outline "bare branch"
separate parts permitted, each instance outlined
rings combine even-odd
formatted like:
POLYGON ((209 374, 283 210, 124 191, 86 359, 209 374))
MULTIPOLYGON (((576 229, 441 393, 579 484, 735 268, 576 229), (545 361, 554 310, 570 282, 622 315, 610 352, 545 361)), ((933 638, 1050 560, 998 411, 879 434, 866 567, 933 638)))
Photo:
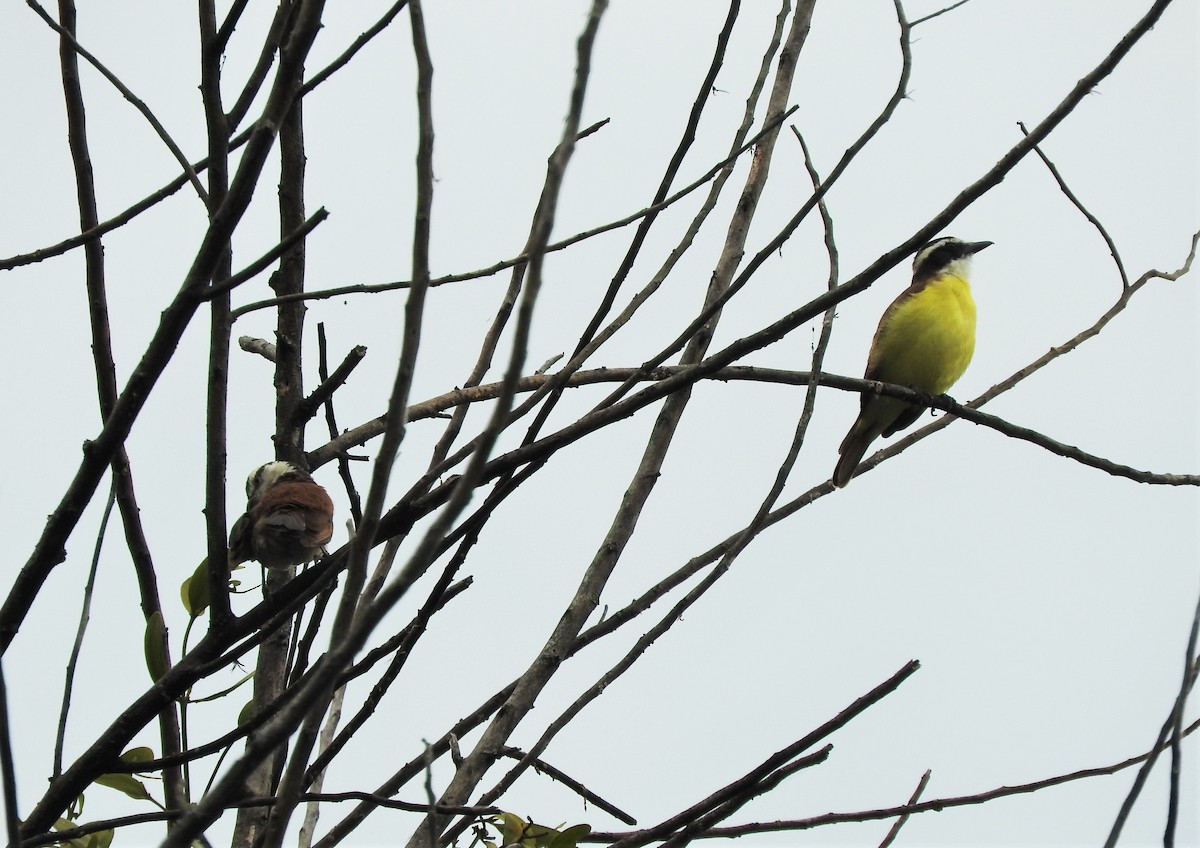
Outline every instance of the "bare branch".
POLYGON ((834 717, 776 753, 742 777, 702 801, 650 828, 625 835, 613 842, 621 848, 637 848, 676 833, 686 833, 693 838, 702 834, 703 830, 688 832, 689 826, 701 816, 732 799, 743 797, 744 793, 786 765, 815 744, 843 727, 867 709, 894 691, 919 668, 919 663, 912 659, 889 678, 858 698, 834 717))
POLYGON ((16 846, 21 844, 16 789, 16 780, 9 717, 7 688, 3 671, 3 665, 0 661, 0 780, 2 784, 5 809, 5 819, 9 845, 16 846))
MULTIPOLYGON (((860 152, 891 118, 899 104, 906 95, 911 69, 910 29, 899 1, 895 0, 895 7, 900 27, 901 68, 896 88, 888 102, 868 127, 846 151, 818 189, 805 202, 779 233, 746 264, 738 275, 669 345, 643 364, 643 368, 651 368, 664 362, 676 351, 681 349, 695 333, 717 314, 729 300, 741 290, 761 264, 784 244, 799 225, 808 216, 860 152)), ((604 400, 606 406, 625 394, 630 385, 624 385, 604 400)), ((826 309, 819 309, 794 326, 798 326, 826 309)), ((914 236, 912 250, 928 239, 918 242, 914 236)), ((879 273, 889 269, 899 257, 881 269, 879 273)), ((856 280, 851 280, 844 288, 853 286, 856 280)), ((840 298, 830 303, 831 308, 840 298)))
MULTIPOLYGON (((562 251, 578 243, 613 230, 627 226, 674 204, 709 182, 743 154, 754 147, 760 138, 773 131, 799 107, 792 106, 785 114, 767 122, 763 129, 728 157, 713 166, 695 181, 666 198, 660 203, 644 208, 625 217, 576 234, 547 246, 546 253, 562 251)), ((271 307, 293 299, 316 300, 361 293, 367 294, 411 288, 411 279, 378 284, 359 284, 307 292, 298 295, 268 299, 247 304, 234 311, 235 318, 253 311, 271 307)), ((429 286, 433 287, 487 277, 527 262, 529 258, 526 252, 510 259, 503 260, 485 268, 430 279, 429 286)), ((0 271, 7 267, 4 261, 0 261, 0 271)))
POLYGON ((49 26, 81 56, 85 59, 121 93, 144 117, 178 162, 202 201, 208 205, 208 195, 191 164, 162 124, 142 100, 135 95, 122 81, 91 53, 78 42, 72 32, 62 26, 49 15, 36 0, 26 0, 27 5, 49 26))
POLYGON ((277 353, 275 345, 265 340, 249 336, 242 336, 238 338, 239 347, 246 352, 256 354, 273 363, 275 362, 277 353))
POLYGON ((114 481, 102 515, 83 592, 81 607, 73 644, 67 664, 54 748, 52 767, 52 779, 59 777, 62 772, 63 750, 78 661, 90 619, 97 571, 101 552, 112 510, 116 500, 116 486, 114 481))
MULTIPOLYGON (((910 816, 906 814, 899 817, 895 821, 882 842, 880 844, 879 848, 887 848, 894 843, 895 840, 904 824, 909 820, 910 816)), ((910 807, 917 802, 927 786, 931 775, 931 770, 926 769, 919 781, 917 786, 907 802, 910 807)))
POLYGON ((1114 848, 1118 843, 1120 834, 1146 782, 1159 754, 1164 750, 1170 750, 1172 757, 1168 803, 1168 815, 1164 838, 1164 846, 1173 845, 1178 806, 1180 741, 1187 733, 1182 726, 1186 700, 1200 673, 1200 663, 1196 656, 1197 637, 1200 626, 1200 598, 1198 600, 1188 639, 1181 685, 1169 716, 1159 731, 1154 745, 1146 756, 1119 810, 1105 843, 1105 848, 1114 848))
MULTIPOLYGON (((636 820, 631 816, 559 769, 539 758, 533 758, 532 765, 535 771, 546 775, 568 787, 573 792, 580 796, 585 802, 598 808, 629 825, 636 825, 636 820)), ((506 747, 502 752, 504 756, 520 761, 526 757, 526 753, 518 748, 506 747)))
POLYGON ((911 26, 914 27, 952 11, 966 4, 969 0, 959 0, 947 7, 926 15, 911 22, 911 26))
POLYGON ((219 280, 209 287, 206 297, 208 299, 224 294, 261 273, 278 259, 287 254, 303 242, 316 227, 327 218, 329 213, 322 207, 312 214, 298 227, 286 236, 265 254, 242 270, 223 280, 219 280))
MULTIPOLYGON (((1101 222, 1082 203, 1067 185, 1054 163, 1049 159, 1039 146, 1035 146, 1034 151, 1047 167, 1062 192, 1097 230, 1107 245, 1116 265, 1124 287, 1129 288, 1130 282, 1124 264, 1121 259, 1115 243, 1101 222)), ((1018 122, 1018 126, 1023 134, 1028 135, 1028 130, 1023 122, 1018 122)))
MULTIPOLYGON (((343 454, 338 457, 338 471, 349 502, 351 514, 351 525, 354 532, 362 524, 362 510, 361 499, 350 471, 348 455, 343 454)), ((318 323, 318 375, 323 385, 331 381, 328 369, 328 351, 324 323, 318 323)), ((325 417, 330 439, 336 439, 340 432, 333 406, 331 395, 324 404, 326 412, 325 417)), ((354 350, 362 349, 362 356, 365 356, 366 348, 358 345, 354 350)))
MULTIPOLYGON (((940 798, 909 805, 846 813, 829 813, 808 818, 767 822, 756 822, 733 826, 714 828, 698 838, 729 839, 760 833, 797 831, 844 823, 874 821, 934 811, 939 812, 948 808, 979 805, 1001 798, 1030 793, 1077 780, 1114 774, 1144 761, 1149 754, 1142 754, 1108 766, 1080 770, 1029 783, 1004 786, 974 795, 940 798)), ((641 831, 630 834, 596 832, 589 836, 588 841, 624 845, 627 839, 640 836, 641 831)), ((1186 728, 1185 736, 1195 731, 1200 725, 1199 720, 1186 728)))
POLYGON ((366 347, 359 345, 351 349, 336 370, 327 378, 307 397, 296 407, 295 412, 297 423, 305 422, 313 417, 320 406, 328 401, 336 390, 342 386, 357 367, 362 361, 366 354, 366 347))
MULTIPOLYGON (((435 555, 443 536, 466 504, 470 492, 484 470, 487 459, 506 421, 525 360, 534 307, 541 287, 543 265, 566 169, 573 153, 590 72, 592 54, 600 21, 607 6, 607 0, 593 0, 583 31, 577 42, 575 72, 568 113, 562 137, 548 166, 542 191, 530 230, 525 251, 529 256, 528 277, 518 309, 509 359, 505 370, 502 390, 491 417, 477 441, 478 446, 441 513, 423 537, 401 576, 381 595, 380 602, 394 603, 409 582, 424 571, 435 555)), ((515 725, 530 707, 541 686, 539 674, 531 670, 518 683, 504 710, 500 711, 484 731, 474 750, 464 760, 440 798, 442 804, 462 804, 490 764, 496 750, 503 746, 515 725)), ((431 814, 409 839, 409 848, 421 848, 425 832, 440 832, 439 817, 431 814)))

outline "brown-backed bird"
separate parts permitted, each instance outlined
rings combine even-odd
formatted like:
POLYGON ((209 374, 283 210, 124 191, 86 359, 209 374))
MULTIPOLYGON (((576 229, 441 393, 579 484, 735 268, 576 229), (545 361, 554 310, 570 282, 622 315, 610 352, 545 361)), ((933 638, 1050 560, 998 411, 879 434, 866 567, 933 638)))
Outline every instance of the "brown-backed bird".
POLYGON ((282 569, 310 561, 325 552, 324 547, 333 537, 333 504, 326 490, 315 482, 308 473, 285 461, 274 461, 261 466, 247 479, 246 488, 248 501, 245 513, 235 523, 230 533, 229 546, 231 567, 253 559, 268 568, 282 569))

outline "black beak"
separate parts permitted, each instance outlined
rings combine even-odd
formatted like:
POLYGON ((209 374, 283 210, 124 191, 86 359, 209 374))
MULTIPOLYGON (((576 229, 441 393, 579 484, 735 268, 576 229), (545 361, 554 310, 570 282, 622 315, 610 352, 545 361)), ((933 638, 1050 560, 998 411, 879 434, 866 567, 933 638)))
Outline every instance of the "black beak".
POLYGON ((980 242, 968 243, 965 246, 969 255, 972 255, 994 244, 992 241, 981 241, 980 242))

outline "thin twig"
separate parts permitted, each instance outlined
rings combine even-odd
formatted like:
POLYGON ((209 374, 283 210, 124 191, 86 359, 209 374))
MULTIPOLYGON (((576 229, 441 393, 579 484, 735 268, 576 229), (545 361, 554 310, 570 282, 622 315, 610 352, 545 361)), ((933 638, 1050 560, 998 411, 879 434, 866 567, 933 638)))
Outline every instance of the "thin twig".
POLYGON ((661 848, 681 848, 690 844, 696 838, 726 820, 750 801, 772 791, 788 777, 802 770, 826 762, 833 748, 833 744, 827 744, 815 752, 802 756, 770 773, 723 800, 707 812, 697 816, 661 843, 661 848))
POLYGON ((914 27, 952 11, 957 8, 966 4, 969 0, 960 0, 949 6, 919 18, 911 22, 910 26, 914 27))
MULTIPOLYGON (((975 410, 1011 389, 1032 374, 1080 346, 1086 341, 1097 336, 1107 324, 1127 307, 1133 296, 1152 279, 1174 281, 1189 273, 1200 244, 1200 230, 1192 236, 1190 250, 1182 265, 1174 271, 1166 272, 1155 269, 1148 270, 1122 291, 1116 302, 1092 324, 1064 343, 1053 347, 1040 357, 990 388, 965 406, 970 409, 975 410)), ((1105 465, 1106 461, 1061 444, 1029 430, 1024 430, 1022 437, 1068 458, 1076 459, 1107 472, 1119 474, 1139 482, 1165 483, 1175 485, 1195 485, 1190 478, 1195 475, 1151 475, 1147 472, 1134 472, 1126 466, 1113 464, 1105 465)), ((919 440, 949 424, 951 419, 941 419, 908 435, 870 457, 859 466, 858 474, 871 469, 880 462, 885 461, 919 440)), ((976 423, 990 424, 984 420, 976 420, 976 423)))
POLYGON ((219 29, 215 35, 213 47, 220 52, 224 52, 232 35, 238 24, 250 0, 233 0, 229 10, 219 29))
POLYGON ((307 397, 302 400, 295 410, 296 424, 303 424, 313 417, 321 406, 329 402, 334 392, 344 384, 366 355, 366 346, 358 345, 351 349, 338 367, 333 373, 322 378, 321 384, 307 397))
POLYGON ((36 0, 26 0, 27 5, 66 41, 122 94, 144 117, 178 162, 203 203, 208 206, 208 194, 200 182, 198 177, 190 162, 151 110, 111 71, 102 62, 79 43, 72 32, 62 26, 49 15, 36 0))
MULTIPOLYGON (((735 132, 727 165, 716 173, 706 197, 680 241, 653 277, 608 326, 601 330, 600 326, 610 313, 619 291, 626 281, 658 216, 657 210, 642 218, 619 265, 586 327, 581 334, 571 357, 545 392, 546 398, 522 440, 527 443, 535 439, 560 399, 567 380, 593 353, 630 320, 635 313, 661 286, 677 263, 693 244, 696 235, 713 210, 732 171, 732 156, 741 150, 753 124, 759 95, 764 84, 771 59, 782 36, 783 16, 779 16, 769 47, 762 60, 762 69, 755 79, 744 110, 742 123, 735 132)), ((650 209, 664 202, 684 160, 694 143, 698 126, 706 106, 712 99, 712 91, 719 72, 723 66, 727 48, 741 8, 740 0, 731 0, 722 29, 719 33, 707 73, 699 86, 682 133, 652 200, 650 209)), ((518 415, 542 400, 535 394, 517 411, 518 415)), ((765 137, 765 129, 755 137, 765 137)))
MULTIPOLYGON (((549 244, 546 248, 547 253, 561 251, 588 239, 629 225, 672 205, 712 180, 746 152, 753 149, 762 137, 777 130, 778 126, 800 107, 793 106, 784 114, 766 123, 763 129, 728 157, 714 165, 699 178, 655 205, 641 209, 624 217, 575 234, 560 241, 549 244)), ((302 294, 264 300, 244 305, 235 311, 235 318, 250 312, 276 306, 280 303, 295 299, 312 300, 327 299, 344 295, 362 293, 368 294, 411 288, 414 283, 410 279, 379 284, 358 284, 306 292, 302 294)), ((490 266, 472 271, 432 278, 429 282, 430 287, 489 277, 528 261, 528 254, 523 251, 519 256, 497 262, 490 266)), ((8 263, 27 264, 33 254, 0 261, 0 270, 7 270, 8 263)), ((36 255, 38 260, 54 255, 40 252, 36 255)))
MULTIPOLYGON (((232 128, 240 125, 267 80, 269 71, 287 33, 289 23, 298 6, 296 0, 282 0, 278 4, 270 25, 260 47, 258 59, 248 76, 241 92, 225 117, 228 126, 232 128)), ((223 27, 221 31, 216 32, 211 40, 216 57, 223 55, 225 43, 232 34, 232 28, 227 31, 223 27)))
MULTIPOLYGON (((380 603, 395 603, 407 586, 432 563, 444 536, 463 509, 506 422, 526 358, 534 308, 541 290, 543 266, 566 170, 573 153, 590 72, 594 45, 607 0, 593 0, 584 28, 576 44, 576 65, 568 112, 562 136, 549 163, 524 252, 529 256, 528 277, 517 310, 508 361, 504 372, 503 389, 479 438, 472 456, 443 509, 428 528, 399 578, 381 594, 380 603)), ((467 755, 441 796, 442 804, 462 804, 491 764, 492 752, 504 744, 515 726, 528 711, 541 686, 538 674, 532 669, 522 679, 506 707, 489 723, 471 754, 467 755)), ((409 848, 421 848, 426 830, 423 824, 409 839, 409 848)), ((439 816, 432 816, 429 826, 440 832, 439 816)), ((559 628, 571 626, 568 614, 559 628)))
MULTIPOLYGON (((458 738, 482 724, 507 700, 515 687, 514 683, 494 694, 469 715, 458 721, 440 738, 431 745, 434 757, 440 757, 451 751, 458 738)), ((329 831, 313 848, 332 848, 346 839, 349 835, 369 814, 380 806, 371 799, 363 799, 362 803, 329 831)), ((422 752, 420 756, 405 764, 379 787, 373 796, 388 797, 423 772, 426 753, 422 752)))
POLYGON ((1114 848, 1118 843, 1120 834, 1162 750, 1170 750, 1172 757, 1171 789, 1168 798, 1168 817, 1164 835, 1164 846, 1170 847, 1174 837, 1178 784, 1177 766, 1179 754, 1179 742, 1185 734, 1181 729, 1184 707, 1187 697, 1195 683, 1200 667, 1195 658, 1197 630, 1200 625, 1200 599, 1198 599, 1196 612, 1193 618, 1185 658, 1185 665, 1181 683, 1169 716, 1160 729, 1153 747, 1146 757, 1118 811, 1105 843, 1105 848, 1114 848))
POLYGON ((21 844, 20 826, 16 785, 15 764, 12 745, 12 733, 9 714, 7 690, 3 669, 3 664, 0 660, 0 780, 2 784, 8 845, 16 847, 21 844))
MULTIPOLYGON (((1082 203, 1068 186, 1055 165, 1039 146, 1035 146, 1034 151, 1050 172, 1062 192, 1096 229, 1104 240, 1117 267, 1124 288, 1128 288, 1131 284, 1125 267, 1114 241, 1098 218, 1086 207, 1082 203)), ((1024 135, 1028 136, 1028 130, 1024 122, 1018 122, 1018 126, 1024 135)))
MULTIPOLYGON (((590 804, 631 826, 636 824, 636 819, 599 795, 571 776, 540 758, 533 758, 532 763, 533 769, 562 784, 582 798, 586 804, 590 804)), ((524 759, 527 753, 515 747, 505 747, 502 752, 504 756, 518 760, 524 759)))
MULTIPOLYGON (((1037 792, 1047 788, 1078 780, 1111 775, 1144 761, 1149 754, 1142 754, 1108 766, 1080 770, 1029 783, 1004 786, 973 795, 940 798, 908 805, 844 813, 828 813, 808 818, 765 822, 753 822, 740 825, 714 828, 699 838, 727 839, 763 833, 799 831, 830 825, 891 819, 899 816, 941 811, 951 808, 984 804, 1000 798, 1037 792)), ((587 841, 625 845, 625 840, 642 835, 640 831, 632 833, 609 833, 597 832, 590 835, 587 841)), ((1184 736, 1189 735, 1200 727, 1200 720, 1187 727, 1184 736)))
MULTIPOLYGON (((59 13, 61 18, 59 55, 68 129, 68 143, 76 180, 76 194, 81 232, 86 232, 98 226, 99 218, 94 175, 87 132, 86 113, 79 69, 79 53, 75 50, 76 12, 73 0, 59 0, 59 13)), ((119 392, 108 304, 104 250, 100 240, 91 240, 84 245, 85 278, 93 364, 96 377, 99 411, 105 421, 112 414, 119 392)), ((143 614, 148 622, 161 609, 155 570, 138 505, 128 451, 122 446, 114 452, 111 463, 112 489, 123 525, 127 548, 137 581, 143 614)), ((159 716, 160 738, 164 752, 175 753, 181 749, 180 728, 175 708, 165 707, 159 716)), ((182 804, 186 791, 182 774, 174 770, 164 774, 164 792, 168 805, 182 804)), ((61 739, 56 741, 56 776, 61 768, 61 739)), ((166 664, 170 664, 170 651, 164 637, 161 647, 166 664)))
MULTIPOLYGON (((338 680, 341 686, 365 673, 386 656, 392 655, 392 659, 354 714, 335 738, 326 745, 310 766, 306 782, 312 782, 332 761, 355 736, 361 726, 376 713, 376 709, 404 667, 418 638, 424 633, 433 614, 439 611, 452 599, 471 586, 472 581, 470 577, 451 585, 451 581, 461 565, 461 560, 451 563, 446 567, 413 620, 398 633, 370 652, 360 661, 346 671, 338 680)), ((389 545, 385 547, 385 556, 393 546, 389 545)))
MULTIPOLYGON (((19 844, 24 848, 38 848, 43 845, 72 842, 95 833, 148 823, 171 821, 181 816, 183 812, 176 810, 164 810, 95 821, 22 840, 19 844)), ((428 807, 426 803, 404 801, 377 794, 357 791, 334 793, 304 793, 302 800, 315 803, 364 802, 383 808, 409 812, 426 812, 428 807)), ((451 815, 462 815, 476 817, 494 815, 501 811, 495 808, 476 806, 438 807, 439 812, 451 815)), ((276 803, 275 797, 253 797, 240 799, 229 804, 229 808, 263 807, 268 808, 276 803)))
MULTIPOLYGON (((911 815, 905 814, 896 819, 878 848, 889 848, 894 842, 898 835, 900 830, 909 819, 911 815)), ((931 770, 926 769, 907 803, 910 807, 917 802, 927 786, 931 775, 931 770)))
MULTIPOLYGON (((349 502, 352 526, 355 530, 361 525, 362 515, 361 498, 350 471, 348 454, 342 454, 337 457, 338 472, 349 502)), ((319 322, 317 327, 318 331, 318 375, 323 385, 330 379, 328 367, 328 348, 324 322, 319 322)), ((330 438, 336 438, 340 434, 340 430, 331 397, 325 401, 325 419, 330 438)), ((362 353, 365 357, 365 346, 362 353)))
MULTIPOLYGON (((979 410, 984 401, 996 395, 991 393, 963 405, 946 396, 931 397, 906 387, 831 374, 747 366, 729 366, 712 372, 702 366, 660 366, 649 373, 639 368, 602 368, 576 372, 567 384, 575 387, 637 379, 653 384, 703 379, 718 382, 745 381, 807 386, 818 376, 822 385, 847 391, 883 394, 934 408, 1046 449, 1054 453, 1116 476, 1123 476, 1138 482, 1174 485, 1196 485, 1200 475, 1163 473, 1135 469, 1062 443, 1030 428, 1025 428, 979 410)), ((458 405, 495 399, 502 390, 502 383, 488 383, 469 390, 455 390, 412 406, 406 414, 410 422, 434 417, 458 405)), ((487 479, 504 474, 501 465, 508 467, 534 462, 549 449, 561 449, 563 443, 576 441, 584 435, 572 428, 496 458, 487 479)), ((312 451, 307 458, 314 469, 335 458, 339 453, 368 442, 382 431, 386 418, 381 416, 312 451)), ((940 419, 875 454, 861 466, 866 470, 893 456, 913 442, 950 423, 940 419)), ((548 382, 553 375, 530 375, 519 380, 518 392, 534 391, 548 382)), ((598 418, 576 423, 588 433, 615 419, 597 412, 598 418)), ((630 415, 653 402, 648 397, 645 402, 621 408, 630 415)))
POLYGON ((286 236, 266 253, 242 270, 225 279, 213 283, 206 294, 209 299, 228 292, 261 273, 277 260, 295 249, 311 233, 313 229, 327 218, 329 213, 322 207, 312 214, 298 227, 286 236))
MULTIPOLYGON (((190 181, 191 173, 186 170, 183 174, 113 217, 78 235, 72 236, 53 245, 0 260, 0 270, 7 270, 42 261, 88 243, 124 225, 176 192, 190 181)), ((263 59, 235 107, 228 116, 229 126, 237 126, 257 96, 271 64, 272 55, 278 47, 278 32, 294 8, 294 2, 281 2, 278 6, 275 20, 264 44, 263 59)), ((353 46, 301 87, 300 96, 304 96, 347 64, 350 58, 373 37, 383 30, 408 1, 399 0, 375 25, 358 39, 353 46)), ((237 150, 249 140, 254 130, 253 126, 230 140, 229 151, 237 150)), ((191 170, 198 174, 209 166, 209 161, 206 157, 193 164, 191 170)), ((230 34, 223 29, 219 35, 225 38, 230 34)))
MULTIPOLYGON (((485 802, 496 801, 537 754, 547 749, 554 736, 567 726, 585 706, 595 700, 618 678, 631 668, 650 646, 679 621, 685 611, 700 599, 731 567, 734 561, 758 532, 785 485, 800 451, 815 402, 817 384, 810 381, 805 397, 804 412, 800 417, 792 443, 777 472, 771 488, 761 503, 753 519, 725 553, 719 565, 663 618, 637 641, 618 663, 605 673, 549 724, 522 762, 508 772, 500 782, 482 796, 485 802)), ((838 268, 836 248, 832 241, 832 223, 828 211, 822 202, 822 218, 830 251, 830 287, 836 285, 838 268)), ((814 367, 818 369, 828 343, 832 321, 832 309, 825 318, 822 342, 814 353, 814 367)), ((815 183, 820 179, 813 170, 811 161, 806 161, 815 183)), ((611 541, 606 539, 604 548, 612 548, 611 541)), ((645 476, 645 470, 639 470, 638 477, 645 476)), ((781 25, 784 17, 781 13, 779 20, 781 25)))
POLYGON ((115 482, 111 485, 109 495, 101 517, 87 578, 84 585, 80 614, 70 655, 67 663, 52 765, 52 779, 59 777, 62 772, 62 757, 65 740, 67 721, 71 703, 77 666, 89 622, 100 556, 106 536, 108 524, 116 499, 116 487, 115 482))
MULTIPOLYGON (((697 316, 673 341, 643 364, 643 368, 651 368, 664 362, 677 351, 682 349, 698 331, 717 315, 727 302, 741 290, 766 259, 776 253, 828 192, 861 151, 888 122, 906 95, 912 60, 909 25, 899 0, 893 0, 900 30, 899 45, 901 57, 901 66, 896 88, 882 110, 858 138, 845 152, 823 182, 770 242, 756 253, 742 268, 740 272, 711 303, 707 303, 697 316)), ((629 390, 630 384, 621 386, 604 400, 601 405, 613 404, 629 390)), ((870 278, 871 268, 841 287, 851 292, 859 286, 863 277, 870 278)), ((929 239, 912 237, 912 246, 906 250, 904 256, 929 239)), ((879 268, 879 274, 890 268, 895 261, 879 268)), ((814 310, 814 315, 826 310, 814 310)), ((886 256, 875 264, 880 265, 886 256)))
MULTIPOLYGON (((263 118, 258 124, 242 156, 230 192, 215 215, 174 299, 163 311, 154 334, 98 435, 86 444, 82 460, 54 512, 50 515, 26 564, 19 571, 0 611, 0 653, 7 649, 53 568, 63 560, 66 540, 74 530, 103 475, 122 446, 163 371, 179 349, 179 342, 200 304, 200 296, 223 255, 230 236, 247 209, 276 138, 275 130, 292 104, 292 90, 276 84, 267 100, 263 118)), ((297 48, 295 57, 286 61, 302 61, 316 30, 292 38, 297 48)), ((26 823, 33 832, 49 822, 26 823)), ((320 0, 303 0, 303 6, 320 5, 320 0)))
POLYGON ((301 96, 305 96, 342 68, 347 66, 356 54, 387 27, 407 5, 408 0, 399 0, 386 10, 374 24, 356 38, 347 49, 340 54, 325 67, 306 82, 301 90, 301 96))
POLYGON ((765 778, 791 762, 814 745, 846 725, 876 703, 894 691, 920 667, 916 660, 910 660, 886 680, 858 698, 832 718, 771 756, 741 777, 703 800, 651 827, 625 835, 614 841, 621 848, 637 848, 659 840, 687 826, 702 815, 728 800, 739 797, 749 788, 753 788, 765 778))
POLYGON ((1185 654, 1184 668, 1173 717, 1170 742, 1171 746, 1171 759, 1168 816, 1164 841, 1164 848, 1173 848, 1179 814, 1182 762, 1182 734, 1187 698, 1195 684, 1200 667, 1200 660, 1197 656, 1197 641, 1200 634, 1200 598, 1198 598, 1185 654))

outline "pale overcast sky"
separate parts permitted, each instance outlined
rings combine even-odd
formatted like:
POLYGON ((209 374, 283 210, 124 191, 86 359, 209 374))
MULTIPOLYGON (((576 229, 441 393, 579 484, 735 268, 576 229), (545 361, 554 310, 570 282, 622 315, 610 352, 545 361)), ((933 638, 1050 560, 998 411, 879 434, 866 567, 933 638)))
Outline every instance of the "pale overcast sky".
MULTIPOLYGON (((648 825, 693 803, 840 711, 913 658, 923 667, 900 688, 836 735, 831 758, 743 809, 730 824, 901 805, 930 768, 926 799, 964 795, 1121 761, 1150 747, 1177 694, 1200 581, 1197 489, 1132 483, 962 420, 762 534, 712 592, 552 744, 545 757, 648 825)), ((977 0, 915 29, 909 96, 828 196, 844 281, 914 233, 1037 124, 1149 8, 1150 0, 977 0)), ((376 720, 385 724, 333 767, 326 789, 369 788, 527 667, 576 587, 637 465, 654 412, 644 412, 559 455, 494 522, 466 570, 477 582, 436 622, 376 720)), ((434 275, 470 271, 519 254, 567 104, 575 45, 588 5, 580 0, 426 0, 435 75, 434 275)), ((1112 234, 1130 276, 1181 266, 1198 223, 1197 5, 1180 0, 1043 145, 1071 188, 1112 234)), ((1152 280, 1099 335, 986 407, 988 412, 1115 462, 1153 473, 1198 473, 1197 271, 1177 281, 1152 280)), ((331 211, 308 245, 309 288, 383 282, 409 276, 415 127, 411 46, 404 16, 305 102, 309 206, 331 211)), ((950 394, 966 402, 1094 323, 1120 297, 1121 279, 1102 239, 1032 155, 945 231, 996 244, 975 261, 976 359, 950 394)), ((717 0, 614 0, 601 26, 582 123, 611 122, 578 145, 563 188, 556 238, 619 218, 646 206, 676 143, 728 7, 717 0)), ((77 467, 81 443, 98 432, 80 251, 0 274, 8 468, 0 496, 15 575, 77 467)), ((788 447, 804 398, 794 385, 701 383, 646 513, 603 599, 612 610, 749 522, 788 447)), ((78 228, 54 33, 22 3, 0 7, 5 128, 0 169, 0 259, 58 242, 78 228)), ((198 317, 128 442, 176 651, 186 619, 175 590, 204 554, 203 489, 207 316, 198 317)), ((893 4, 882 0, 821 0, 789 100, 820 172, 828 173, 894 91, 900 61, 893 4)), ((152 108, 193 161, 205 151, 191 4, 111 0, 81 6, 78 37, 152 108)), ((98 496, 5 660, 22 806, 38 797, 48 776, 62 678, 102 504, 98 496)), ((1101 845, 1134 776, 1131 771, 911 819, 899 845, 1101 845)), ((105 242, 118 372, 125 380, 190 263, 205 220, 200 201, 185 189, 105 242)), ((110 531, 67 744, 67 761, 146 687, 140 611, 119 532, 110 531)), ((349 428, 381 413, 399 349, 404 292, 314 301, 309 312, 309 361, 315 363, 316 322, 325 321, 335 361, 357 343, 370 352, 339 399, 340 425, 349 428)), ((176 176, 175 162, 135 110, 90 69, 83 77, 102 219, 117 213, 176 176)), ((746 170, 743 161, 713 218, 653 302, 592 359, 592 367, 639 365, 694 318, 746 170)), ((629 242, 628 228, 583 243, 549 259, 526 371, 571 348, 629 242)), ((464 382, 508 276, 443 286, 432 293, 413 399, 435 396, 464 382)), ((821 293, 828 274, 819 219, 811 217, 726 309, 713 349, 756 330, 821 293)), ((779 10, 776 3, 746 2, 680 186, 723 159, 779 10)), ((263 359, 233 351, 229 510, 239 509, 244 475, 272 456, 272 372, 263 359)), ((839 309, 825 370, 859 377, 878 315, 908 282, 907 261, 839 309)), ((784 501, 828 480, 858 398, 824 388, 784 501)), ((792 216, 811 189, 792 131, 785 131, 747 247, 751 256, 792 216)), ((573 660, 511 742, 525 747, 650 624, 573 660)), ((587 822, 600 831, 623 827, 547 779, 526 775, 503 804, 547 824, 587 822)), ((386 2, 331 3, 308 68, 320 69, 384 11, 386 2)), ((664 213, 631 277, 630 293, 648 281, 691 221, 698 195, 664 213)), ((262 253, 277 237, 271 169, 235 243, 237 267, 262 253)), ((1126 827, 1124 845, 1160 844, 1167 803, 1164 758, 1126 827)), ((743 839, 771 845, 878 845, 890 821, 743 839)), ((274 4, 254 1, 228 50, 226 79, 245 75, 274 4)), ((815 323, 750 356, 743 364, 807 371, 815 323)), ((440 423, 412 424, 391 486, 395 497, 424 469, 440 423)), ((1180 844, 1200 845, 1196 741, 1186 742, 1180 844)), ((394 844, 417 820, 379 812, 347 844, 394 844)), ((601 400, 611 387, 575 390, 551 419, 560 425, 601 400)), ((145 809, 93 788, 85 819, 145 809)), ((233 334, 273 338, 274 313, 262 310, 240 319, 233 334)), ((265 274, 235 293, 235 306, 269 297, 265 274)), ((316 472, 346 516, 346 499, 331 466, 316 472)), ((910 0, 910 20, 950 4, 910 0)), ((142 830, 117 844, 153 844, 160 831, 142 830)), ((197 709, 195 739, 217 731, 197 709)), ((394 614, 397 627, 421 601, 415 597, 394 614)))

